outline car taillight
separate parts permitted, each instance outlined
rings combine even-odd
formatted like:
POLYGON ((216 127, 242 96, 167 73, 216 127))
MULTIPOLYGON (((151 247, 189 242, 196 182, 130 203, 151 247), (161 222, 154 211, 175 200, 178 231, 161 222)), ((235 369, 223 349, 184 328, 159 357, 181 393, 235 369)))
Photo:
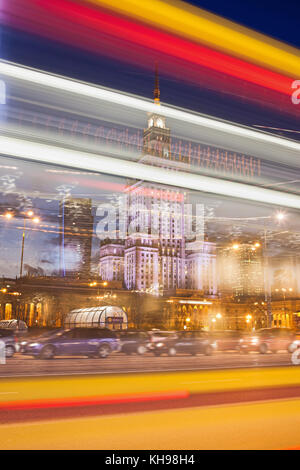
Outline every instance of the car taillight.
POLYGON ((14 340, 17 344, 18 342, 18 337, 16 336, 15 335, 14 340))

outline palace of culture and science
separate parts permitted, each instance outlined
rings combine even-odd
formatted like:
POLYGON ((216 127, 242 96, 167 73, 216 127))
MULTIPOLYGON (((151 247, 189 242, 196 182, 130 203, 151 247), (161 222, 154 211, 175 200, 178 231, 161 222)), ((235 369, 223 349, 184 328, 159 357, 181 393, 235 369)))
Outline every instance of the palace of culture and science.
MULTIPOLYGON (((126 289, 152 293, 157 293, 177 289, 188 289, 199 290, 208 295, 215 295, 217 291, 216 248, 215 244, 207 241, 199 241, 189 240, 185 232, 185 223, 184 206, 186 202, 186 194, 184 190, 159 184, 135 180, 131 180, 126 189, 127 207, 131 208, 125 214, 127 233, 125 240, 106 240, 100 244, 100 275, 102 279, 107 281, 118 280, 123 282, 126 289)), ((166 168, 173 168, 176 163, 171 158, 171 131, 167 128, 165 118, 159 114, 160 94, 157 69, 156 71, 154 97, 154 101, 157 106, 157 113, 153 113, 148 116, 148 127, 144 130, 143 141, 143 151, 139 162, 166 168)))

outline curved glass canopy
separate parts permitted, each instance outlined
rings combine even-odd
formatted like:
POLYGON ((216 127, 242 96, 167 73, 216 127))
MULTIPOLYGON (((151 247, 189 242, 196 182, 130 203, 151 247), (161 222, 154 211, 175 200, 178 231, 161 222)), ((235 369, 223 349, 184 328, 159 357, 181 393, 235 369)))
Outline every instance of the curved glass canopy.
POLYGON ((66 316, 64 324, 65 328, 82 327, 92 327, 116 329, 126 329, 128 325, 128 320, 126 312, 122 308, 115 306, 103 306, 99 307, 95 307, 78 309, 72 311, 66 316))

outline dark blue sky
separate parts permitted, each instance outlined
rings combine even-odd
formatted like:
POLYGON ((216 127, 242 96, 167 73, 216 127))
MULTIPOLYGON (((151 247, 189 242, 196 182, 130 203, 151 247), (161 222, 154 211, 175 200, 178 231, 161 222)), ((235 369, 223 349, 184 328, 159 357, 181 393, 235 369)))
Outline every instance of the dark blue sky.
POLYGON ((233 21, 267 35, 290 44, 296 47, 300 47, 300 37, 299 33, 300 25, 300 4, 299 0, 227 0, 190 0, 186 2, 202 8, 233 21))

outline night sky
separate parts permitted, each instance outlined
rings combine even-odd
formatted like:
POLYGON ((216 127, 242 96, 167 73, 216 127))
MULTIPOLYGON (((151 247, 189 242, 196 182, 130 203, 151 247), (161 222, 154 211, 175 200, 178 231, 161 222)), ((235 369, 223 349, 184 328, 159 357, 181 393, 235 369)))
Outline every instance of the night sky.
POLYGON ((192 1, 186 2, 202 8, 247 27, 296 47, 300 47, 299 25, 300 13, 300 4, 298 0, 288 0, 283 2, 282 0, 231 0, 227 1, 217 0, 190 0, 192 1))

